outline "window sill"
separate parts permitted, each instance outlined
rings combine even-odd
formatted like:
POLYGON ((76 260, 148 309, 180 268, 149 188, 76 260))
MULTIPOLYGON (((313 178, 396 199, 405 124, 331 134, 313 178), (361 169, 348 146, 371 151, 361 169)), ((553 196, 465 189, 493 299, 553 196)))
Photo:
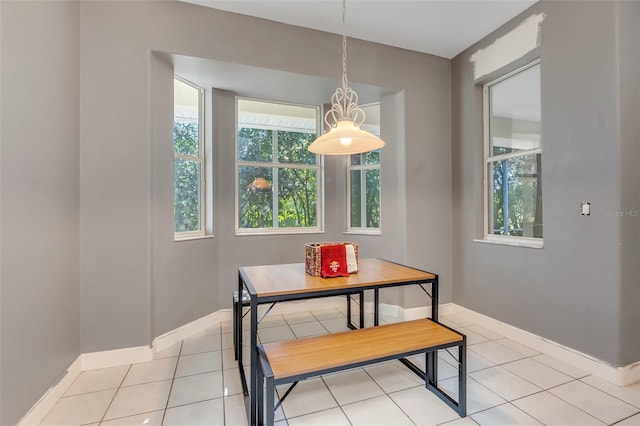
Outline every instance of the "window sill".
POLYGON ((379 229, 371 229, 369 230, 365 229, 361 229, 355 230, 357 229, 354 229, 343 232, 343 234, 348 235, 377 235, 375 236, 381 235, 381 230, 379 229))
POLYGON ((199 235, 197 236, 192 236, 178 237, 174 237, 174 242, 180 242, 198 240, 206 239, 210 239, 214 238, 214 235, 199 235))
POLYGON ((267 236, 288 235, 311 234, 321 234, 325 231, 318 229, 303 229, 289 230, 280 228, 282 229, 268 231, 262 230, 264 231, 242 231, 236 230, 235 236, 239 237, 250 236, 267 236))
POLYGON ((515 238, 511 237, 512 238, 494 238, 474 239, 473 242, 500 245, 519 247, 527 248, 540 249, 544 248, 543 240, 539 241, 535 240, 515 238))

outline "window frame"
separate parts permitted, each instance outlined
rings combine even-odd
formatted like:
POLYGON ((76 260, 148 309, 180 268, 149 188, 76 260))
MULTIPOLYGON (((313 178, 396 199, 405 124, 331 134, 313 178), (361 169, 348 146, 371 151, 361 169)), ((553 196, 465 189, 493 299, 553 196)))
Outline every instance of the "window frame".
MULTIPOLYGON (((192 239, 202 237, 206 235, 206 165, 205 157, 204 128, 205 107, 204 100, 205 89, 177 75, 174 75, 174 81, 177 80, 197 90, 198 92, 198 156, 177 153, 175 149, 175 139, 173 142, 173 165, 173 176, 174 180, 173 189, 174 202, 173 219, 174 241, 179 241, 192 239), (199 229, 192 231, 175 231, 175 160, 178 159, 198 163, 200 168, 199 203, 200 208, 199 229)), ((174 113, 174 128, 176 123, 175 116, 175 110, 174 113)), ((174 110, 175 108, 175 98, 174 100, 174 110)))
MULTIPOLYGON (((347 231, 344 233, 351 234, 380 235, 382 227, 382 194, 381 181, 378 189, 380 193, 380 226, 376 228, 370 228, 365 226, 355 227, 351 225, 351 219, 352 215, 351 206, 351 175, 353 171, 360 171, 362 177, 368 170, 378 170, 381 178, 381 167, 382 159, 380 154, 380 161, 375 164, 368 164, 352 165, 352 155, 346 156, 346 170, 347 174, 346 183, 346 201, 347 207, 346 211, 347 231)), ((366 223, 366 175, 361 181, 360 189, 361 207, 360 211, 361 223, 366 223)), ((364 156, 366 153, 356 155, 364 156)))
POLYGON ((320 128, 320 106, 240 96, 236 96, 235 103, 235 148, 234 152, 235 162, 234 176, 235 184, 235 236, 244 236, 303 234, 324 233, 324 222, 323 218, 324 208, 324 160, 321 155, 316 155, 316 162, 312 165, 293 163, 281 163, 277 162, 278 131, 294 131, 290 128, 264 125, 255 125, 249 128, 261 129, 272 131, 272 162, 258 161, 240 161, 238 157, 239 116, 238 107, 238 101, 243 100, 308 108, 314 108, 316 119, 316 136, 320 128), (273 195, 272 201, 273 209, 273 224, 277 226, 278 210, 278 169, 289 169, 316 170, 316 194, 317 204, 316 211, 317 225, 313 227, 285 227, 275 226, 268 228, 240 228, 239 167, 246 167, 267 168, 272 170, 274 181, 272 185, 273 195))
MULTIPOLYGON (((352 165, 352 155, 347 155, 345 160, 346 176, 346 229, 345 234, 381 235, 382 231, 382 172, 381 168, 382 160, 382 150, 375 150, 379 152, 379 162, 376 164, 366 164, 352 165), (361 177, 363 171, 375 170, 379 170, 380 185, 378 189, 380 193, 380 202, 379 206, 380 212, 380 225, 378 228, 360 227, 355 227, 351 225, 351 172, 357 170, 361 170, 361 177)), ((361 201, 361 213, 360 211, 361 223, 366 223, 366 176, 365 179, 361 179, 361 189, 360 193, 361 201)), ((380 102, 373 102, 361 105, 362 109, 377 106, 379 111, 381 106, 380 102)), ((367 125, 365 115, 365 123, 363 123, 363 127, 367 125)), ((367 155, 365 153, 353 155, 367 155)))
POLYGON ((491 232, 490 225, 493 221, 493 213, 492 202, 489 195, 493 193, 493 177, 488 175, 491 164, 500 161, 508 160, 513 158, 542 155, 542 139, 539 148, 495 155, 491 154, 491 130, 490 126, 491 110, 491 100, 490 91, 491 87, 518 74, 541 64, 541 60, 538 58, 483 85, 483 142, 484 146, 483 153, 483 201, 484 205, 483 222, 483 239, 474 241, 514 246, 518 246, 534 248, 543 248, 544 241, 543 237, 528 237, 504 235, 498 235, 491 232))

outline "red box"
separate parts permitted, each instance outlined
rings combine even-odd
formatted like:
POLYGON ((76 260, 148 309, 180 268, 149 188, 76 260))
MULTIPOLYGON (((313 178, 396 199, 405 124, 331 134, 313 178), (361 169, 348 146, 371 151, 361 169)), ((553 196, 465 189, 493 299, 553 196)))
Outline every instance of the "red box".
POLYGON ((313 276, 321 276, 321 251, 319 247, 329 245, 345 245, 349 244, 353 245, 356 258, 356 262, 358 262, 358 245, 350 242, 319 242, 315 243, 305 243, 305 272, 313 276))

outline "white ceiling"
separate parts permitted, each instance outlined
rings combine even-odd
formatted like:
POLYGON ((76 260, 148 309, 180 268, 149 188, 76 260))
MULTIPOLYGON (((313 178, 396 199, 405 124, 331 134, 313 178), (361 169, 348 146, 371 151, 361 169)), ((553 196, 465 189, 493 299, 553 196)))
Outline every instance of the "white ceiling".
MULTIPOLYGON (((538 1, 536 0, 347 0, 346 29, 347 36, 431 54, 447 58, 452 58, 538 1)), ((183 0, 188 2, 237 13, 338 34, 342 34, 342 0, 183 0)))

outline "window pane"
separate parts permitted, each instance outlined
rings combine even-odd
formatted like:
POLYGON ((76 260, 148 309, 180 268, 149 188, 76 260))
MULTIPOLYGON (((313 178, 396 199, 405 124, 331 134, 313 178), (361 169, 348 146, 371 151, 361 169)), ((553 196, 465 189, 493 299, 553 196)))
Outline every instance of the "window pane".
POLYGON ((369 165, 376 164, 380 164, 380 152, 381 151, 378 150, 374 151, 368 152, 365 154, 365 164, 369 165))
POLYGON ((176 121, 174 124, 174 150, 176 153, 194 156, 198 156, 199 146, 199 127, 197 123, 189 123, 176 121))
POLYGON ((278 171, 278 207, 279 211, 278 216, 278 225, 281 227, 313 227, 317 226, 317 171, 308 169, 279 168, 278 171))
POLYGON ((254 128, 248 128, 240 128, 238 134, 238 161, 272 162, 273 154, 273 143, 272 136, 273 132, 269 130, 254 128))
POLYGON ((366 221, 367 219, 366 228, 380 228, 380 169, 366 170, 366 221))
POLYGON ((540 65, 538 64, 493 85, 489 87, 490 117, 489 124, 491 136, 490 140, 491 146, 490 155, 493 156, 501 154, 541 148, 541 107, 540 84, 540 65))
POLYGON ((490 189, 490 200, 492 200, 491 215, 489 226, 491 234, 502 235, 542 238, 542 231, 541 162, 541 154, 512 158, 507 160, 490 163, 489 168, 489 176, 493 176, 493 185, 490 189))
POLYGON ((200 99, 201 93, 200 89, 185 83, 177 79, 174 79, 174 152, 181 154, 195 156, 199 156, 199 141, 200 99))
POLYGON ((308 164, 316 164, 316 154, 309 152, 307 148, 315 139, 315 133, 292 132, 286 131, 278 131, 278 162, 283 163, 308 164))
POLYGON ((362 180, 361 182, 362 170, 352 170, 350 174, 351 191, 350 200, 351 204, 350 208, 350 216, 351 214, 350 223, 350 227, 362 227, 362 196, 361 198, 362 192, 361 190, 362 186, 362 180))
POLYGON ((276 232, 279 228, 318 228, 320 209, 318 194, 320 171, 317 160, 318 156, 308 151, 308 146, 315 140, 319 108, 264 101, 237 99, 238 139, 237 166, 239 183, 238 230, 269 228, 276 232), (248 167, 247 162, 261 162, 260 167, 248 167))
POLYGON ((351 165, 353 166, 357 166, 362 164, 362 154, 352 154, 351 157, 351 165))
POLYGON ((200 205, 200 193, 201 171, 200 164, 194 161, 179 159, 174 159, 174 228, 175 232, 199 231, 201 229, 200 222, 201 221, 200 214, 201 210, 200 205))
POLYGON ((241 228, 269 228, 273 226, 273 196, 272 187, 273 177, 271 168, 247 167, 242 166, 238 168, 239 212, 239 224, 241 228))

